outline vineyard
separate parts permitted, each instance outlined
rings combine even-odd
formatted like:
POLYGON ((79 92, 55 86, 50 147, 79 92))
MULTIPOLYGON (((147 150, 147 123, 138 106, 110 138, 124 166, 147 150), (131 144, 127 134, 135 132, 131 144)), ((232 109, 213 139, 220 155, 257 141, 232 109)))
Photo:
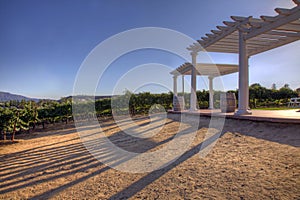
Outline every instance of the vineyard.
MULTIPOLYGON (((63 122, 67 123, 71 120, 73 120, 73 115, 79 115, 83 120, 94 114, 98 117, 111 116, 113 111, 116 114, 126 114, 135 115, 148 114, 149 110, 152 109, 162 111, 161 108, 165 110, 173 109, 172 108, 173 93, 152 94, 148 92, 134 94, 127 91, 122 95, 111 98, 100 99, 95 101, 92 99, 83 99, 75 102, 72 108, 72 98, 63 98, 59 101, 49 100, 43 100, 38 102, 30 101, 11 101, 0 103, 0 129, 3 139, 6 139, 7 134, 10 134, 11 141, 13 141, 17 132, 25 132, 29 133, 35 130, 37 126, 42 126, 44 129, 47 124, 51 124, 59 122, 63 122), (73 107, 76 107, 76 113, 71 112, 73 107)), ((286 106, 289 98, 298 96, 298 93, 292 90, 286 85, 278 90, 274 89, 268 89, 257 84, 252 84, 249 89, 250 97, 250 108, 275 107, 279 107, 286 106)), ((198 107, 202 109, 204 108, 208 108, 209 92, 204 90, 202 91, 197 91, 198 107)), ((214 91, 215 100, 214 104, 215 108, 219 108, 220 100, 220 91, 214 91)), ((187 109, 189 106, 189 93, 184 94, 187 109)), ((238 91, 228 91, 235 93, 238 99, 238 91)))

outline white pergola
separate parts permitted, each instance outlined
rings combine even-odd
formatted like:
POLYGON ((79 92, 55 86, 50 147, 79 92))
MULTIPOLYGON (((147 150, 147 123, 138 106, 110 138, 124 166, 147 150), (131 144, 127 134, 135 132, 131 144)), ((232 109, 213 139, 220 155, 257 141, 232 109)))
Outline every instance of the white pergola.
MULTIPOLYGON (((275 16, 262 16, 259 18, 234 16, 230 16, 233 21, 224 21, 225 26, 217 26, 217 30, 211 30, 211 33, 205 35, 207 36, 202 38, 198 42, 191 45, 187 48, 191 52, 192 60, 192 65, 196 66, 198 52, 203 51, 225 53, 235 53, 239 54, 239 89, 238 108, 237 115, 250 114, 252 113, 248 110, 249 104, 249 74, 248 63, 249 57, 290 43, 300 39, 300 0, 292 0, 296 5, 293 9, 276 8, 275 11, 279 14, 275 16)), ((192 67, 191 72, 191 88, 190 109, 191 111, 196 110, 196 79, 197 71, 195 67, 192 67)))
MULTIPOLYGON (((201 63, 197 63, 196 68, 196 75, 204 76, 208 76, 209 82, 209 109, 214 109, 214 105, 213 104, 214 100, 213 95, 214 97, 213 83, 213 79, 216 77, 238 72, 238 65, 226 64, 221 64, 201 63)), ((194 68, 192 64, 190 63, 186 63, 169 73, 173 75, 173 91, 175 96, 179 95, 178 94, 177 89, 177 77, 181 75, 182 77, 182 92, 184 95, 184 76, 187 75, 192 75, 193 68, 194 68)))

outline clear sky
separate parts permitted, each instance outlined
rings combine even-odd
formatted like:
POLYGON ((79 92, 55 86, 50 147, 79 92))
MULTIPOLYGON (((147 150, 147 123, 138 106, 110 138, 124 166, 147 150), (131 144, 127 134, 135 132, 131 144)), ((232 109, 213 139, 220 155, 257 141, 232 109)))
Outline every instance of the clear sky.
MULTIPOLYGON (((29 0, 25 1, 19 0, 0 0, 0 90, 32 97, 49 98, 57 99, 61 97, 71 95, 76 75, 81 64, 90 51, 103 41, 116 34, 129 29, 143 27, 160 27, 172 29, 183 33, 194 39, 199 39, 218 25, 222 25, 222 21, 229 20, 231 15, 259 17, 261 15, 268 15, 272 16, 276 14, 274 10, 277 7, 290 8, 294 6, 292 0, 188 0, 166 0, 162 1, 156 0, 104 0, 100 1, 92 0, 29 0)), ((299 55, 300 41, 251 57, 249 62, 250 68, 250 84, 258 82, 269 89, 273 82, 278 88, 288 83, 292 89, 300 88, 300 59, 299 55)), ((175 68, 182 64, 183 60, 173 55, 155 50, 146 50, 130 53, 123 56, 112 64, 99 83, 97 94, 102 95, 111 94, 113 87, 123 74, 138 65, 145 63, 160 63, 175 68)), ((213 54, 212 59, 217 63, 238 63, 237 55, 218 55, 213 54)), ((223 77, 225 90, 237 89, 237 73, 223 77)), ((166 83, 172 88, 172 80, 171 75, 166 78, 166 83)), ((198 83, 198 89, 207 88, 201 79, 198 83)), ((149 72, 145 76, 155 76, 155 72, 149 72)), ((136 78, 143 79, 143 73, 136 78)))

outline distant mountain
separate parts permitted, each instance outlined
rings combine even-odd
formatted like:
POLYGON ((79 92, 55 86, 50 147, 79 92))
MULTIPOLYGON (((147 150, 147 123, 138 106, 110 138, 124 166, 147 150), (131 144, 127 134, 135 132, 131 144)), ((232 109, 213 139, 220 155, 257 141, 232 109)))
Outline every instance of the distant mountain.
POLYGON ((34 101, 38 102, 40 99, 35 98, 31 98, 20 95, 8 93, 9 92, 0 92, 0 102, 3 102, 13 100, 19 101, 23 100, 30 101, 34 101))
POLYGON ((95 100, 105 99, 109 99, 113 97, 120 96, 118 95, 107 95, 99 96, 83 95, 77 95, 75 96, 68 96, 61 99, 59 101, 69 100, 73 98, 75 98, 80 101, 95 100))

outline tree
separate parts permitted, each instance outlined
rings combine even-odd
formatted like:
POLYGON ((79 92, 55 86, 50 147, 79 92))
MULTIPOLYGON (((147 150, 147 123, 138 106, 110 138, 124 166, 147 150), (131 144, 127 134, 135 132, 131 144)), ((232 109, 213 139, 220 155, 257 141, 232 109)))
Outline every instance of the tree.
POLYGON ((300 88, 297 88, 296 91, 297 92, 299 97, 300 97, 300 88))
POLYGON ((36 124, 40 121, 38 115, 37 105, 34 101, 31 101, 27 102, 22 106, 24 110, 24 115, 21 117, 23 121, 28 123, 28 126, 32 126, 33 131, 34 130, 36 126, 36 124))
POLYGON ((288 98, 290 98, 298 96, 297 92, 295 91, 294 91, 288 87, 288 84, 285 84, 282 88, 279 89, 278 94, 278 95, 280 99, 284 99, 286 103, 288 100, 288 98), (287 85, 287 87, 285 86, 287 85))
POLYGON ((10 131, 11 129, 12 131, 11 135, 12 133, 11 141, 14 141, 15 135, 16 132, 22 129, 25 130, 29 129, 28 128, 28 122, 23 121, 21 117, 22 117, 26 114, 26 110, 22 109, 16 109, 18 108, 14 109, 13 110, 13 116, 11 120, 8 125, 10 131))
POLYGON ((289 84, 284 84, 283 88, 291 89, 289 87, 289 84))
POLYGON ((61 115, 63 120, 65 120, 66 124, 67 124, 69 119, 71 118, 72 114, 72 106, 70 101, 67 101, 65 102, 61 104, 60 104, 59 108, 60 106, 60 111, 59 115, 61 115))
POLYGON ((252 84, 249 88, 249 96, 252 101, 253 104, 252 104, 254 108, 257 107, 257 101, 261 101, 263 99, 262 96, 265 88, 263 88, 259 83, 256 83, 252 84))
POLYGON ((272 90, 277 90, 276 84, 274 82, 271 87, 272 90))
POLYGON ((10 130, 10 127, 11 121, 13 117, 13 115, 12 111, 8 108, 0 108, 0 131, 3 135, 3 139, 6 140, 6 136, 7 132, 11 131, 10 130))

